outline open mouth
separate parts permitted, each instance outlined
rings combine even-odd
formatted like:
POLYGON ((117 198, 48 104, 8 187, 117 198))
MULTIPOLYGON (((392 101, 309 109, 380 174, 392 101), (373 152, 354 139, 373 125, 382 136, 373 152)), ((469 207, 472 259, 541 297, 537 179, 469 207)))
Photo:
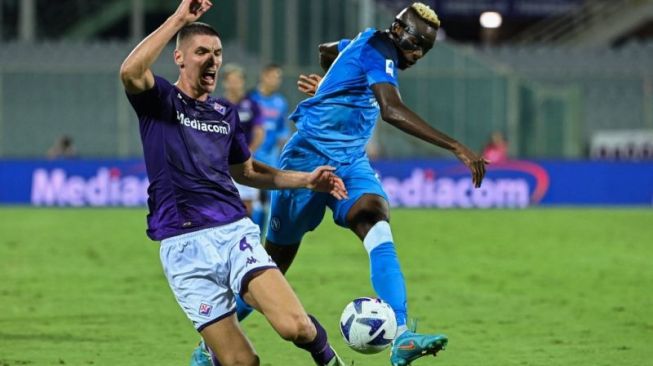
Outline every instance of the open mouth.
POLYGON ((216 78, 217 72, 216 70, 207 70, 202 73, 201 78, 203 82, 211 84, 214 83, 216 78))

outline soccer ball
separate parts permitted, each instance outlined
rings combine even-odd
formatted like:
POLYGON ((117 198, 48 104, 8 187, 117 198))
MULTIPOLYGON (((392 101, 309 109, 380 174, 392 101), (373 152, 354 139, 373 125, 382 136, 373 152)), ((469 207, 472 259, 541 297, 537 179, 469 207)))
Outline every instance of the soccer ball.
POLYGON ((354 300, 347 305, 342 314, 340 322, 340 329, 346 343, 355 351, 366 354, 372 354, 377 353, 388 347, 395 338, 397 331, 397 325, 394 312, 388 304, 377 298, 361 297, 354 300))

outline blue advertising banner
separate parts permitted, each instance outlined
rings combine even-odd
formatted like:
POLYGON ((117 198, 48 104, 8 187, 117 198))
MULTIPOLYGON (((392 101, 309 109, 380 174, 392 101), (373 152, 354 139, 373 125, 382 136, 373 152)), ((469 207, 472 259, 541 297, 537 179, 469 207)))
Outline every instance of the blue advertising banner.
POLYGON ((19 160, 13 161, 0 161, 0 204, 30 204, 38 206, 144 206, 147 201, 147 190, 148 182, 144 162, 139 159, 136 160, 66 160, 44 161, 19 160))
POLYGON ((384 188, 392 206, 414 207, 499 208, 518 208, 536 205, 653 205, 653 163, 580 161, 526 161, 518 160, 489 165, 487 174, 480 189, 473 188, 470 175, 466 167, 455 161, 419 160, 407 161, 379 161, 373 164, 379 173, 384 188))
MULTIPOLYGON (((636 205, 653 206, 653 162, 526 161, 517 160, 488 166, 488 172, 481 188, 473 188, 468 170, 455 160, 398 160, 394 161, 377 161, 373 163, 392 206, 407 207, 470 208, 521 208, 533 205, 636 205)), ((139 159, 129 160, 61 160, 51 161, 29 160, 0 160, 0 204, 10 204, 44 206, 144 206, 147 201, 147 187, 148 183, 144 162, 139 159)))

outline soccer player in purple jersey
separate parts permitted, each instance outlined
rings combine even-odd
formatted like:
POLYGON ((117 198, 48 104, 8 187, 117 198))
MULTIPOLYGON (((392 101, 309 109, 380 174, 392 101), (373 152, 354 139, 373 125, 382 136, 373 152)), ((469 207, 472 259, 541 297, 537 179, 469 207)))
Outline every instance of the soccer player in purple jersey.
MULTIPOLYGON (((254 154, 263 141, 265 133, 263 126, 263 120, 261 111, 257 103, 246 94, 245 85, 245 74, 243 68, 235 64, 227 64, 222 67, 222 85, 224 92, 224 97, 236 107, 242 129, 251 153, 254 154)), ((252 213, 255 207, 260 208, 261 203, 259 199, 260 191, 256 188, 236 183, 236 187, 238 190, 241 198, 246 207, 248 216, 252 218, 252 213)))
POLYGON ((252 160, 234 107, 226 101, 211 97, 222 60, 222 45, 217 32, 208 25, 195 21, 213 6, 209 0, 183 0, 176 11, 157 29, 136 46, 122 64, 120 73, 128 98, 138 117, 148 178, 149 210, 147 235, 154 240, 161 241, 160 254, 165 274, 178 302, 212 350, 216 350, 216 362, 225 365, 260 365, 260 360, 236 321, 235 312, 235 294, 239 294, 250 304, 262 312, 281 337, 308 351, 317 365, 344 365, 328 343, 326 333, 317 320, 307 314, 285 279, 259 243, 259 230, 245 215, 245 209, 232 182, 232 176, 239 182, 269 189, 288 188, 309 188, 316 191, 327 192, 338 198, 345 198, 347 193, 341 180, 333 174, 330 167, 321 166, 310 173, 281 171, 252 160), (179 77, 175 85, 153 74, 150 68, 168 42, 176 33, 178 37, 173 59, 179 68, 179 77))

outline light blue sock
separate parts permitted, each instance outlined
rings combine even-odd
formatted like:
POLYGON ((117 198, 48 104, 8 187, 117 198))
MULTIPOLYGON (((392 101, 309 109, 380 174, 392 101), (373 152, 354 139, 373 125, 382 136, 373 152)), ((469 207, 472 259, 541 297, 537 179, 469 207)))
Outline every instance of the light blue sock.
POLYGON ((389 223, 385 221, 381 221, 374 225, 367 235, 364 240, 364 244, 369 254, 370 262, 371 281, 374 289, 379 297, 391 306, 395 313, 398 327, 405 327, 407 320, 407 298, 404 277, 401 271, 396 251, 394 246, 390 229, 389 223))
POLYGON ((243 320, 247 317, 253 312, 253 308, 244 301, 240 296, 241 295, 236 295, 236 302, 237 308, 236 310, 237 318, 239 322, 243 320))

